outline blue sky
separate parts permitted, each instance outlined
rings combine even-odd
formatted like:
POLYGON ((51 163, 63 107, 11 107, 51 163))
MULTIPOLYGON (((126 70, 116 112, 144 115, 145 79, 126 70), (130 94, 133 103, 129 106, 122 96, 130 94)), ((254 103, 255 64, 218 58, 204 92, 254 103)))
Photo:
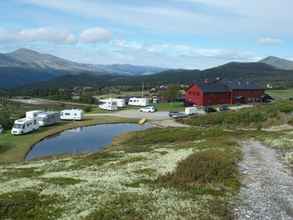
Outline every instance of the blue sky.
POLYGON ((293 33, 292 25, 293 17, 291 10, 293 4, 292 0, 190 0, 51 0, 6 0, 0 2, 0 52, 8 52, 25 47, 80 62, 99 64, 126 63, 140 65, 148 65, 178 68, 198 68, 203 69, 233 61, 251 62, 270 55, 292 59, 293 43, 292 45, 293 33))

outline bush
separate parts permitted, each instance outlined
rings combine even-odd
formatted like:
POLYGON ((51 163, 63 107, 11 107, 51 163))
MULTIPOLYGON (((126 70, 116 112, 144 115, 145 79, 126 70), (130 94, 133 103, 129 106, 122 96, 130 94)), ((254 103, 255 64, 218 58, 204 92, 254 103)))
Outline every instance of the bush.
POLYGON ((243 126, 247 126, 251 125, 258 126, 267 121, 272 119, 279 120, 280 113, 289 113, 293 111, 293 103, 286 101, 282 101, 280 102, 276 102, 272 104, 255 106, 257 107, 243 109, 235 112, 229 111, 231 112, 221 112, 213 113, 198 117, 199 116, 192 117, 188 119, 183 120, 183 122, 194 126, 223 126, 228 127, 243 126))
POLYGON ((235 184, 235 178, 238 174, 238 170, 236 165, 236 160, 231 157, 227 152, 215 149, 211 149, 196 153, 193 154, 186 159, 178 163, 176 170, 173 172, 161 177, 161 181, 177 185, 201 185, 210 184, 221 183, 227 186, 231 186, 231 180, 235 184))
POLYGON ((3 110, 1 111, 0 112, 0 123, 3 127, 5 129, 10 129, 13 125, 13 120, 10 119, 10 113, 7 111, 3 110))
POLYGON ((209 129, 205 129, 205 130, 197 128, 163 128, 165 129, 159 128, 153 128, 143 131, 133 132, 127 139, 122 142, 123 143, 133 145, 141 145, 154 144, 171 143, 189 141, 198 140, 203 139, 209 137, 213 137, 220 136, 224 134, 224 130, 215 128, 209 129))

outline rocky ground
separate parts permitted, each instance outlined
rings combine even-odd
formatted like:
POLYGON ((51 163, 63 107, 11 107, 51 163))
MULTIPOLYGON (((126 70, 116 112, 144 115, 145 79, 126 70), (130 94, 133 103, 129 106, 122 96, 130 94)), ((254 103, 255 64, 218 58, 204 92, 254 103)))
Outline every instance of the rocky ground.
POLYGON ((282 163, 278 154, 275 149, 265 146, 265 145, 255 141, 242 142, 243 152, 243 160, 240 164, 240 168, 243 175, 243 185, 240 191, 240 196, 239 207, 235 209, 236 219, 293 219, 293 178, 290 169, 283 163, 282 163))

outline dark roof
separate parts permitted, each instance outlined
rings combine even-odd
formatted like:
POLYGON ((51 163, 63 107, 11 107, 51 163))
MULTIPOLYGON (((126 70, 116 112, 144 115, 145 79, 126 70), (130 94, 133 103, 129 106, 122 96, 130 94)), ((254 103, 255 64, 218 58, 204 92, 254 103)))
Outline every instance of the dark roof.
POLYGON ((205 82, 201 82, 193 83, 196 85, 201 88, 203 92, 209 93, 218 92, 228 92, 234 90, 259 90, 263 89, 262 87, 253 82, 248 81, 232 80, 217 80, 219 81, 205 82))
POLYGON ((197 83, 195 84, 201 88, 203 92, 229 92, 230 90, 225 84, 220 81, 216 82, 207 83, 203 82, 197 83))
POLYGON ((223 80, 222 82, 229 87, 230 90, 259 90, 264 89, 256 83, 254 82, 248 81, 232 80, 234 81, 230 80, 223 80))

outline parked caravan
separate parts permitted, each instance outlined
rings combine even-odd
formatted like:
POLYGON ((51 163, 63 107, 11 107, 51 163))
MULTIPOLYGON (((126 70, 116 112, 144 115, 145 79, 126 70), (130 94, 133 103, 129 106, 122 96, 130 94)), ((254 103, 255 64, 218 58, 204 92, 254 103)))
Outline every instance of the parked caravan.
POLYGON ((31 132, 39 129, 39 125, 37 121, 37 119, 21 118, 23 119, 19 119, 14 122, 14 125, 11 131, 11 134, 14 135, 19 135, 29 133, 31 132))
POLYGON ((63 120, 83 120, 84 118, 84 111, 80 109, 73 109, 69 110, 65 110, 61 111, 60 115, 60 119, 63 120))
POLYGON ((42 113, 44 112, 39 110, 36 110, 32 111, 26 112, 26 118, 29 119, 33 119, 37 118, 40 113, 42 113))
POLYGON ((195 107, 186 107, 185 110, 185 114, 188 115, 193 115, 197 113, 198 109, 195 107))
POLYGON ((128 104, 128 105, 133 106, 140 106, 144 107, 149 105, 149 99, 147 98, 140 98, 132 97, 134 98, 130 98, 128 104))
POLYGON ((40 127, 52 125, 58 123, 60 120, 60 113, 58 112, 44 112, 39 114, 38 113, 37 120, 38 122, 40 127))
POLYGON ((112 101, 104 102, 103 104, 99 105, 99 109, 100 108, 104 110, 113 111, 119 110, 118 109, 117 103, 111 100, 112 101))
POLYGON ((0 134, 2 134, 4 130, 1 124, 0 125, 0 134))
POLYGON ((122 108, 126 107, 126 100, 121 98, 114 98, 116 99, 111 99, 115 102, 116 102, 118 108, 122 108))

